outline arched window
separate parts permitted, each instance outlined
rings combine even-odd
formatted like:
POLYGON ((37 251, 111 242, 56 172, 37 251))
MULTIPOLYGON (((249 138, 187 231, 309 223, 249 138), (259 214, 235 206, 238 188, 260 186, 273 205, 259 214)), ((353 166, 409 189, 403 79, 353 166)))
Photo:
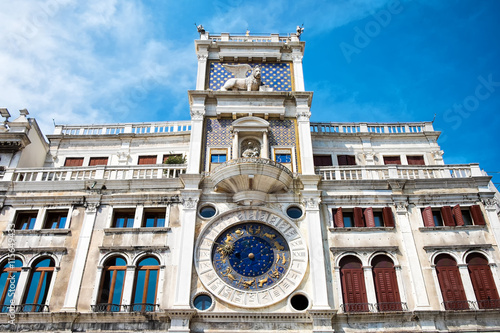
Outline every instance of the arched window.
POLYGON ((6 261, 2 267, 0 273, 0 280, 1 296, 0 300, 2 307, 1 312, 9 312, 9 308, 15 292, 19 278, 22 267, 22 261, 18 259, 6 261))
POLYGON ((384 255, 378 255, 372 260, 373 272, 373 276, 375 284, 375 288, 377 299, 378 311, 401 311, 402 307, 396 275, 393 262, 390 258, 384 255))
POLYGON ((369 311, 363 270, 362 265, 359 259, 353 256, 346 256, 340 262, 340 271, 344 305, 344 312, 364 312, 369 311))
POLYGON ((106 260, 103 270, 99 295, 97 306, 93 310, 97 312, 119 312, 121 308, 121 304, 124 282, 126 271, 126 261, 121 257, 113 257, 106 260))
POLYGON ((436 257, 435 261, 436 267, 436 271, 442 295, 444 306, 446 310, 462 310, 469 309, 469 305, 465 294, 457 263, 450 255, 442 254, 436 257))
POLYGON ((132 305, 132 311, 145 312, 156 311, 156 297, 159 269, 159 263, 157 259, 153 257, 146 257, 138 263, 136 271, 136 277, 134 287, 134 293, 132 305))
POLYGON ((47 310, 46 303, 51 282, 55 267, 54 259, 46 257, 40 259, 35 262, 32 268, 27 289, 25 293, 21 310, 23 312, 40 312, 47 310))
POLYGON ((467 256, 467 263, 470 276, 479 308, 481 309, 500 308, 500 301, 498 293, 487 259, 482 254, 474 253, 467 256))

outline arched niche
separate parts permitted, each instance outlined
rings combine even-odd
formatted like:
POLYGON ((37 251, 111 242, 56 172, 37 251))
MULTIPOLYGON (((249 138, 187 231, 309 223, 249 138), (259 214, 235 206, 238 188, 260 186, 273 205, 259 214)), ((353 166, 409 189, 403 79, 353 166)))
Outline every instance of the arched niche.
POLYGON ((261 118, 252 116, 248 116, 236 120, 232 123, 233 139, 233 154, 232 158, 235 159, 242 157, 252 157, 269 158, 268 136, 269 122, 261 118))

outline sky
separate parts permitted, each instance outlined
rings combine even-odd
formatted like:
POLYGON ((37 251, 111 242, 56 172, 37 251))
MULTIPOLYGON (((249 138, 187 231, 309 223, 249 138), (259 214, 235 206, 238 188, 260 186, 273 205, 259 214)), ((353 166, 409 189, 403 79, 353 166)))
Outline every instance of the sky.
POLYGON ((235 33, 290 34, 302 23, 305 29, 301 39, 307 43, 303 62, 306 91, 314 91, 311 122, 395 122, 434 121, 435 129, 443 132, 438 142, 445 153, 443 157, 447 164, 477 163, 500 184, 500 121, 497 115, 500 110, 500 0, 406 0, 244 1, 96 0, 19 0, 0 2, 0 107, 7 107, 15 119, 19 114, 17 110, 27 108, 46 134, 52 134, 55 124, 88 124, 189 120, 187 90, 195 88, 197 64, 193 41, 199 37, 194 23, 201 24, 212 34, 223 32, 235 33))

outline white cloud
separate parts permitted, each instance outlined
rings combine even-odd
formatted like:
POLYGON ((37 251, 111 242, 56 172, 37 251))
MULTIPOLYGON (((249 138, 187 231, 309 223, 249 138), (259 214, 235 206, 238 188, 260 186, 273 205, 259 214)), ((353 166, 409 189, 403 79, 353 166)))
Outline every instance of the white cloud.
POLYGON ((178 44, 156 39, 154 21, 140 1, 95 0, 83 2, 60 0, 47 0, 43 2, 27 0, 0 3, 0 20, 4 31, 0 31, 0 43, 5 46, 0 51, 0 84, 1 88, 0 105, 9 108, 15 118, 17 109, 28 108, 47 135, 52 132, 52 119, 61 124, 120 122, 130 121, 128 116, 142 107, 150 90, 160 87, 166 91, 183 91, 179 98, 185 99, 185 91, 193 85, 196 62, 191 44, 178 44), (173 80, 174 76, 179 76, 180 80, 173 80))

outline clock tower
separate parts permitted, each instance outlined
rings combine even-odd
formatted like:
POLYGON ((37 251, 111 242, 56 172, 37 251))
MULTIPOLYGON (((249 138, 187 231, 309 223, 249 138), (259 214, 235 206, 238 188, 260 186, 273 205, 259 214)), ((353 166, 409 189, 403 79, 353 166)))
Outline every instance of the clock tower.
POLYGON ((325 247, 319 205, 321 197, 318 187, 319 177, 314 172, 310 125, 310 109, 313 93, 305 91, 302 66, 305 43, 299 40, 302 29, 298 28, 296 33, 287 35, 253 36, 249 34, 238 36, 228 34, 212 35, 200 28, 200 38, 195 43, 198 65, 196 90, 188 91, 192 123, 187 172, 181 176, 184 186, 180 196, 184 204, 177 276, 178 281, 191 280, 191 284, 178 282, 174 305, 179 311, 196 308, 200 311, 224 312, 235 311, 242 313, 258 309, 270 313, 301 313, 330 315, 331 311, 325 265, 325 247))

